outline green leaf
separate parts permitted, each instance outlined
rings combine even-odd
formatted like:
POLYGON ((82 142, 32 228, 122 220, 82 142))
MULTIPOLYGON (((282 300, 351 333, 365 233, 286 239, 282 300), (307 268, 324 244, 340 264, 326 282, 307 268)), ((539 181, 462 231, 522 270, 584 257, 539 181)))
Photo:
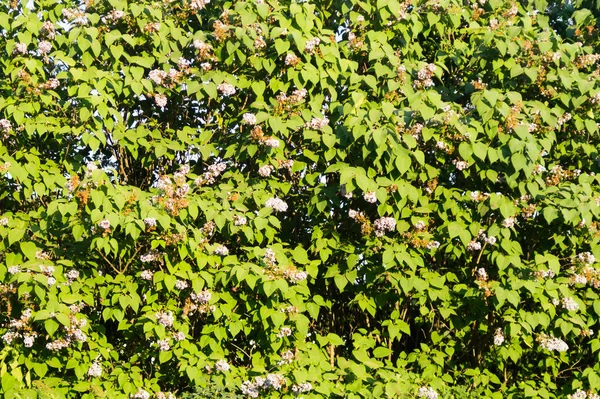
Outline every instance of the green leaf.
POLYGON ((381 358, 389 356, 392 352, 390 349, 383 347, 380 346, 380 347, 375 348, 373 352, 373 356, 377 358, 381 358))
POLYGON ((59 326, 59 323, 52 319, 48 319, 44 321, 44 326, 47 332, 50 336, 54 336, 54 333, 58 330, 59 326))
POLYGON ((36 259, 36 254, 38 250, 35 244, 31 242, 22 242, 21 241, 20 246, 22 252, 27 258, 31 260, 36 259))

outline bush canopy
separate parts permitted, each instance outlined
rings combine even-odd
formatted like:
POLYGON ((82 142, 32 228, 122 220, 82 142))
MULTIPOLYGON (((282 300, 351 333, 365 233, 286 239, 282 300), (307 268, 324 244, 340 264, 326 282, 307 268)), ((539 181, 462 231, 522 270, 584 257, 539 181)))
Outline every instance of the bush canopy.
POLYGON ((326 1, 114 0, 0 1, 0 395, 5 398, 98 398, 149 399, 217 397, 308 398, 600 398, 600 263, 600 123, 600 11, 594 2, 471 0, 336 0, 326 1))

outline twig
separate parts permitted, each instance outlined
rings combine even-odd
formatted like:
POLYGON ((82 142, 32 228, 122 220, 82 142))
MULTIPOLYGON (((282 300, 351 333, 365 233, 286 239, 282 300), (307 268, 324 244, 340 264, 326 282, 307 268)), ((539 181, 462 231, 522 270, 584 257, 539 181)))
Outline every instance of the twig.
POLYGON ((134 260, 141 249, 141 247, 138 247, 135 252, 134 254, 125 265, 123 268, 122 272, 125 272, 133 260, 134 260))
POLYGON ((231 344, 232 345, 242 352, 250 359, 251 357, 247 352, 232 342, 230 342, 231 344))
POLYGON ((116 273, 121 274, 121 273, 113 264, 113 263, 109 261, 107 257, 101 252, 99 248, 96 248, 96 250, 109 265, 116 273))

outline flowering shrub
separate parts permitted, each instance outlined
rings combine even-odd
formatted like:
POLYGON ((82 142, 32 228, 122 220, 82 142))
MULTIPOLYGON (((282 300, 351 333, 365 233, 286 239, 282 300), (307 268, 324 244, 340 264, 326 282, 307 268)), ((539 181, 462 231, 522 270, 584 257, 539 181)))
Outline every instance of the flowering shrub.
POLYGON ((34 0, 0 2, 0 87, 0 397, 21 397, 150 399, 194 397, 345 398, 503 398, 546 397, 596 398, 600 393, 600 296, 600 174, 600 56, 599 11, 585 9, 579 0, 565 2, 478 0, 219 1, 34 0))

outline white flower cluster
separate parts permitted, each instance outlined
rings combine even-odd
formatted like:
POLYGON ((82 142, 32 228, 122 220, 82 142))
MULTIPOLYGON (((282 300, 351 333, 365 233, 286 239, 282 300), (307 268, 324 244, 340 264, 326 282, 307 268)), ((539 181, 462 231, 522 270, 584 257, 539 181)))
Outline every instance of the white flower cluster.
POLYGON ((280 312, 285 313, 289 313, 296 314, 298 311, 297 307, 292 305, 290 305, 279 309, 280 312))
POLYGON ((80 312, 86 305, 86 304, 82 302, 78 304, 73 304, 69 306, 69 311, 70 309, 71 313, 76 314, 80 312))
POLYGON ((152 262, 158 259, 159 255, 158 252, 154 251, 152 251, 140 256, 140 261, 144 263, 147 263, 152 262))
POLYGON ((586 391, 579 389, 573 394, 572 395, 568 395, 568 399, 600 399, 600 395, 591 391, 586 392, 586 391))
POLYGON ((77 279, 79 278, 80 274, 78 270, 72 269, 65 273, 65 277, 66 277, 69 283, 71 283, 77 279))
POLYGON ((258 170, 259 175, 263 177, 268 177, 274 171, 274 167, 271 165, 262 165, 258 170))
POLYGON ((47 276, 47 282, 50 287, 56 283, 56 279, 52 275, 54 271, 55 270, 53 266, 49 266, 41 265, 40 268, 40 272, 46 276, 47 276))
POLYGON ((259 395, 261 390, 265 391, 270 389, 277 390, 281 389, 285 384, 285 379, 282 375, 278 374, 268 374, 266 378, 258 377, 254 378, 254 381, 247 380, 242 383, 241 388, 242 393, 249 396, 256 399, 259 395))
POLYGON ((505 17, 510 18, 516 16, 518 12, 518 8, 515 2, 511 6, 511 8, 504 13, 505 17))
POLYGON ((214 254, 221 256, 225 256, 229 254, 229 252, 228 248, 224 245, 218 245, 213 251, 214 254))
POLYGON ((78 319, 71 315, 70 319, 70 323, 69 327, 65 326, 66 334, 65 338, 55 340, 46 344, 46 349, 53 351, 58 351, 64 348, 68 347, 74 342, 87 342, 87 335, 79 328, 87 325, 87 319, 78 319))
POLYGON ((257 122, 256 117, 253 113, 244 113, 242 117, 242 120, 243 124, 254 126, 257 122))
POLYGON ((168 351, 171 347, 170 346, 169 340, 165 338, 156 342, 156 344, 158 347, 159 351, 164 352, 164 351, 168 351))
POLYGON ((298 283, 307 279, 308 274, 304 271, 301 271, 293 269, 289 269, 284 272, 284 277, 291 283, 298 283))
POLYGON ((532 174, 535 175, 540 175, 547 171, 547 170, 543 165, 537 164, 539 165, 535 165, 532 174))
POLYGON ((277 100, 280 104, 289 106, 290 105, 294 105, 303 101, 307 95, 307 91, 304 87, 303 89, 298 89, 294 90, 290 96, 288 97, 286 93, 282 92, 279 92, 276 97, 277 100))
POLYGON ((192 62, 189 60, 183 57, 180 57, 177 62, 177 65, 180 70, 185 70, 190 67, 190 66, 192 62))
POLYGON ((569 347, 566 342, 560 339, 553 336, 549 336, 545 334, 541 334, 537 339, 540 344, 540 346, 544 349, 551 351, 563 352, 568 351, 569 347))
POLYGON ((185 280, 176 279, 175 288, 177 288, 179 290, 184 290, 188 288, 189 286, 188 282, 185 280))
POLYGON ((104 219, 99 222, 98 221, 98 226, 103 229, 106 230, 110 229, 111 225, 109 220, 108 219, 104 219))
POLYGON ((489 26, 491 30, 495 30, 498 29, 499 25, 499 23, 498 19, 494 18, 491 18, 489 22, 489 26))
POLYGON ((210 300, 212 296, 211 292, 206 289, 198 293, 191 293, 190 296, 191 300, 197 303, 202 304, 207 304, 210 300))
POLYGON ((103 370, 102 366, 96 361, 95 360, 89 368, 88 367, 87 375, 91 377, 101 377, 103 370))
POLYGON ((295 353, 291 350, 288 350, 280 354, 281 358, 278 362, 279 366, 283 365, 290 364, 292 363, 295 357, 295 353))
POLYGON ((215 364, 215 368, 217 371, 224 372, 229 371, 230 367, 229 363, 226 361, 222 359, 220 360, 218 360, 215 364))
POLYGON ((299 103, 304 101, 308 93, 306 88, 301 88, 303 89, 298 89, 294 90, 288 100, 294 103, 299 103))
POLYGON ((202 58, 206 58, 210 53, 211 49, 212 51, 212 46, 199 39, 197 39, 193 41, 193 45, 196 50, 198 50, 202 58))
POLYGON ((475 240, 472 240, 467 246, 467 250, 472 251, 476 251, 481 250, 482 246, 481 243, 475 240))
POLYGON ((30 331, 29 325, 29 321, 33 313, 31 309, 26 309, 18 320, 14 319, 10 322, 9 326, 9 330, 2 336, 2 339, 6 345, 10 345, 14 340, 18 338, 22 338, 25 347, 32 347, 36 337, 37 337, 37 333, 30 331), (20 331, 24 330, 24 332, 20 331))
POLYGON ((426 88, 431 87, 435 85, 432 79, 437 68, 434 64, 428 64, 417 72, 417 79, 413 83, 414 88, 426 88))
POLYGON ((294 164, 294 160, 289 159, 287 160, 278 160, 279 164, 279 169, 283 169, 282 168, 286 169, 290 172, 291 172, 294 164))
POLYGON ((241 388, 242 393, 251 397, 252 398, 258 398, 259 394, 259 387, 256 382, 252 382, 248 380, 242 383, 241 388))
POLYGON ((274 266, 276 263, 276 255, 274 251, 272 249, 268 248, 267 248, 264 255, 263 260, 268 266, 274 266))
POLYGON ((484 242, 488 245, 493 245, 497 242, 497 238, 494 236, 487 236, 483 229, 481 229, 478 233, 478 234, 475 240, 473 240, 468 244, 467 249, 471 251, 477 251, 481 249, 482 248, 482 244, 477 240, 480 240, 484 242))
POLYGON ((140 277, 141 278, 144 280, 146 280, 151 281, 153 278, 153 272, 149 270, 145 270, 141 272, 140 277))
POLYGON ((501 328, 498 328, 494 336, 493 341, 495 346, 500 346, 504 343, 505 339, 503 332, 501 328))
POLYGON ((420 387, 417 394, 419 398, 434 399, 438 399, 438 395, 436 391, 431 387, 420 387))
POLYGON ((104 16, 101 18, 103 24, 112 23, 114 23, 121 19, 125 16, 125 12, 121 10, 119 10, 113 9, 104 16))
POLYGON ((516 221, 514 217, 511 217, 504 219, 502 222, 503 227, 510 228, 514 227, 516 221))
POLYGON ((426 248, 429 249, 436 249, 440 247, 440 242, 438 241, 430 241, 426 244, 426 248))
POLYGON ((566 297, 562 298, 561 303, 562 308, 568 311, 577 311, 579 308, 579 306, 575 300, 571 297, 566 297))
POLYGON ((485 268, 482 267, 477 270, 477 279, 483 281, 487 281, 489 277, 485 269, 485 268))
POLYGON ((141 388, 134 394, 130 395, 132 399, 150 399, 151 396, 150 393, 141 388))
POLYGON ((150 71, 148 75, 148 78, 158 85, 162 85, 164 81, 168 78, 168 73, 163 70, 159 69, 155 69, 151 71, 150 71))
POLYGON ((88 20, 86 15, 84 11, 76 8, 65 8, 61 11, 64 17, 78 25, 84 25, 88 23, 88 20))
POLYGON ((156 399, 176 399, 176 397, 173 393, 169 392, 159 392, 157 393, 156 394, 156 399))
POLYGON ((313 118, 310 122, 306 124, 306 128, 307 127, 314 130, 321 130, 329 124, 329 119, 326 117, 322 118, 313 118))
POLYGON ((533 133, 537 130, 538 126, 537 124, 532 122, 528 126, 528 131, 529 133, 533 133))
POLYGON ((203 225, 201 232, 205 237, 209 237, 213 235, 216 224, 210 220, 203 225))
POLYGON ((9 120, 5 119, 0 119, 0 129, 2 132, 6 134, 7 133, 12 129, 12 126, 9 120))
POLYGON ((40 86, 45 89, 53 90, 59 87, 60 86, 60 82, 58 79, 54 78, 51 78, 44 84, 40 86))
POLYGON ((86 165, 86 170, 85 174, 87 178, 88 177, 92 175, 93 171, 97 170, 98 168, 97 164, 94 162, 88 162, 86 165))
POLYGON ((457 170, 462 171, 468 168, 469 166, 468 162, 455 159, 454 161, 453 159, 453 164, 454 164, 457 170))
POLYGON ((377 237, 381 237, 387 232, 393 232, 396 227, 396 220, 392 217, 383 217, 375 220, 374 225, 375 229, 375 233, 377 237))
MULTIPOLYGON (((582 264, 578 273, 573 274, 570 279, 570 284, 572 285, 576 284, 589 285, 595 288, 600 288, 600 271, 593 267, 593 265, 588 263, 580 262, 582 264)), ((571 269, 572 271, 576 271, 577 267, 574 265, 571 269)), ((592 259, 585 257, 585 260, 589 261, 592 259)), ((590 254, 592 257, 594 256, 590 254)))
POLYGON ((166 96, 162 94, 158 93, 157 93, 155 94, 154 95, 154 101, 157 106, 161 108, 163 108, 167 106, 168 100, 166 96))
POLYGON ((299 57, 292 53, 288 53, 285 58, 285 65, 294 67, 295 66, 301 61, 299 57))
POLYGON ((262 36, 257 36, 255 39, 253 44, 254 44, 255 49, 259 51, 265 48, 267 44, 262 36))
POLYGON ((377 201, 376 193, 372 191, 371 192, 367 192, 363 194, 363 199, 368 202, 371 203, 376 203, 377 201))
POLYGON ((487 193, 482 193, 479 191, 472 191, 470 195, 471 199, 478 202, 485 201, 488 197, 489 199, 490 194, 486 192, 487 193))
POLYGON ((292 387, 292 391, 294 394, 298 394, 308 392, 312 390, 312 384, 308 382, 305 382, 298 385, 293 385, 292 387))
POLYGON ((220 176, 227 168, 227 164, 223 162, 219 162, 208 166, 207 171, 203 173, 201 177, 196 178, 195 184, 199 186, 205 184, 215 184, 216 178, 220 176))
POLYGON ((214 312, 216 308, 214 305, 209 305, 209 302, 212 297, 212 293, 206 289, 199 292, 192 292, 186 302, 185 306, 183 310, 183 315, 186 316, 193 313, 197 311, 202 314, 212 312, 214 312))
POLYGON ((27 46, 25 43, 17 43, 13 51, 13 54, 17 54, 24 55, 28 53, 27 46))
POLYGON ((160 311, 155 314, 156 320, 157 318, 158 323, 166 327, 172 327, 175 319, 172 312, 170 311, 166 312, 160 311))
POLYGON ((265 206, 273 209, 274 211, 279 212, 286 212, 288 208, 288 205, 282 200, 276 197, 274 197, 269 199, 265 202, 265 206))
POLYGON ((316 49, 319 45, 320 43, 320 39, 318 38, 313 38, 306 41, 304 51, 309 54, 314 54, 316 49))
POLYGON ((208 3, 209 5, 210 1, 211 0, 191 0, 190 3, 190 8, 193 10, 201 10, 205 8, 208 3))
POLYGON ((553 270, 549 269, 547 270, 542 270, 534 272, 532 272, 532 275, 538 278, 543 279, 551 279, 555 277, 556 275, 553 270))
POLYGON ((557 127, 559 127, 563 125, 572 119, 572 115, 571 114, 567 112, 558 118, 557 123, 557 127))
POLYGON ((292 335, 292 329, 289 327, 285 326, 281 328, 280 331, 277 336, 279 338, 288 337, 292 335))
POLYGON ((234 214, 233 221, 234 219, 234 224, 235 226, 239 226, 246 225, 247 223, 247 218, 243 216, 235 215, 234 214))
POLYGON ((497 241, 496 237, 492 236, 488 236, 490 237, 485 237, 483 238, 485 242, 489 245, 494 245, 497 241))
POLYGON ((424 221, 420 220, 414 224, 414 228, 419 231, 421 231, 425 229, 426 227, 426 225, 424 221))
POLYGON ((595 256, 589 252, 585 252, 577 254, 576 259, 578 262, 584 265, 590 265, 594 263, 595 263, 595 256))
POLYGON ((270 148, 277 148, 280 146, 280 142, 277 138, 273 137, 269 137, 262 141, 261 142, 261 143, 270 148))
POLYGON ((50 42, 46 41, 41 41, 38 45, 38 52, 39 50, 40 54, 45 55, 49 53, 52 49, 52 45, 50 42))
POLYGON ((228 97, 233 95, 237 92, 235 86, 225 82, 224 82, 217 86, 217 89, 223 96, 228 97))
POLYGON ((146 227, 147 228, 151 228, 156 227, 156 219, 154 218, 145 218, 143 221, 146 227))

